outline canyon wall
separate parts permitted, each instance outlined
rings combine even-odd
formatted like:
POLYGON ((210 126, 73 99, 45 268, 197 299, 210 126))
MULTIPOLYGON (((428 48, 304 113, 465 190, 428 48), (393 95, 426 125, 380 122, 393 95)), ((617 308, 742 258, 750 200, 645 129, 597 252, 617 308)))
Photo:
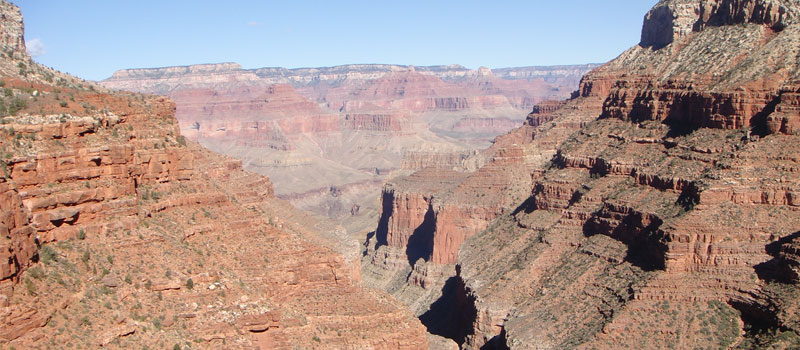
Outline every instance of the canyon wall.
MULTIPOLYGON (((278 68, 244 69, 234 62, 180 67, 122 70, 100 83, 109 88, 166 95, 176 101, 176 115, 183 135, 213 150, 242 160, 244 168, 269 176, 276 185, 277 196, 290 201, 300 208, 335 221, 350 233, 352 244, 361 241, 374 224, 382 182, 424 167, 475 168, 480 163, 460 156, 488 146, 494 137, 516 127, 535 102, 568 97, 578 84, 581 74, 597 65, 510 68, 494 71, 487 68, 472 70, 457 65, 421 67, 393 65, 350 65, 333 67, 292 69, 278 68), (345 189, 346 195, 333 196, 330 188, 345 189)), ((343 253, 358 255, 358 250, 343 253)))
POLYGON ((387 290, 409 305, 432 332, 451 339, 467 349, 616 348, 793 348, 800 344, 800 327, 796 317, 796 243, 800 217, 797 198, 800 187, 797 95, 800 66, 796 61, 800 31, 795 22, 800 5, 795 1, 713 1, 667 0, 659 2, 645 17, 641 43, 583 77, 577 94, 565 102, 546 102, 534 107, 522 127, 496 138, 494 145, 480 154, 491 161, 453 183, 443 183, 441 178, 420 173, 393 180, 387 188, 377 234, 385 228, 387 237, 409 235, 409 239, 370 239, 363 266, 365 282, 387 290), (414 177, 417 188, 442 188, 430 196, 429 212, 414 204, 415 210, 399 210, 397 187, 414 177), (418 232, 426 232, 425 254, 405 268, 391 252, 407 250, 418 232), (433 271, 437 266, 445 270, 425 286, 439 297, 434 301, 419 293, 419 269, 433 271), (466 206, 470 194, 487 197, 466 206), (469 182, 482 172, 491 174, 484 181, 469 182), (506 165, 489 171, 497 162, 506 165), (514 183, 523 188, 509 190, 514 183))
MULTIPOLYGON (((229 348, 252 349, 328 348, 427 349, 425 328, 389 295, 359 287, 360 271, 331 249, 319 228, 329 228, 277 198, 269 178, 242 170, 242 161, 212 153, 181 136, 175 116, 175 104, 164 97, 115 92, 38 65, 24 51, 24 46, 10 45, 0 61, 0 78, 7 92, 0 107, 0 145, 2 173, 0 180, 0 347, 12 349, 51 348, 229 348)), ((0 17, 17 25, 1 25, 0 38, 22 37, 21 13, 15 6, 0 0, 0 17)))

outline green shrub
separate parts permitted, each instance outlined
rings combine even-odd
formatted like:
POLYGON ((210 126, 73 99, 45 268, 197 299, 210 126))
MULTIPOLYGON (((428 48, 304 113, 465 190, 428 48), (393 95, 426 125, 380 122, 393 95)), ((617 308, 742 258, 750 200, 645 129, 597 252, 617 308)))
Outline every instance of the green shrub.
POLYGON ((38 294, 36 292, 37 289, 36 286, 31 280, 26 278, 25 281, 25 283, 26 289, 29 295, 34 295, 38 294))
POLYGON ((36 278, 34 279, 41 280, 44 276, 44 271, 39 267, 35 267, 28 270, 28 271, 31 277, 36 278))
POLYGON ((192 290, 194 286, 194 283, 192 279, 190 277, 188 280, 187 278, 186 285, 187 289, 192 290))
POLYGON ((14 98, 8 107, 8 113, 12 115, 16 114, 17 113, 21 110, 27 107, 27 103, 24 99, 18 98, 14 98))
POLYGON ((49 264, 50 262, 57 261, 57 256, 55 251, 49 246, 43 246, 39 251, 39 261, 45 264, 49 264))

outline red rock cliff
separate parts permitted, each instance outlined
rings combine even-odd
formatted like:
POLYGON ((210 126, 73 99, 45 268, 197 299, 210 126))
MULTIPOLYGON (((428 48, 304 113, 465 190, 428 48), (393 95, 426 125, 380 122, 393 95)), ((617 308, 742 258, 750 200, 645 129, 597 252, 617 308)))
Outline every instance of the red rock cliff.
MULTIPOLYGON (((456 260, 438 258, 430 261, 457 263, 454 292, 432 303, 432 308, 445 303, 465 312, 443 312, 430 324, 462 324, 461 330, 437 329, 437 333, 458 341, 463 348, 594 348, 797 347, 800 330, 795 316, 797 229, 800 225, 796 195, 800 190, 796 102, 798 65, 795 59, 800 30, 794 22, 799 7, 796 1, 686 1, 661 1, 645 18, 641 43, 583 77, 577 96, 551 112, 542 105, 521 128, 500 137, 486 154, 496 159, 504 154, 508 165, 494 170, 490 181, 467 188, 466 181, 433 207, 459 206, 470 192, 498 197, 497 188, 518 182, 515 171, 528 176, 527 194, 496 209, 492 199, 472 202, 484 211, 463 212, 445 225, 441 216, 435 216, 434 242, 461 243, 446 247, 456 260), (493 213, 477 231, 464 230, 464 223, 481 219, 486 211, 493 213), (535 162, 533 155, 545 156, 549 161, 535 162), (770 335, 756 331, 752 327, 765 327, 770 335)), ((514 198, 514 191, 504 190, 498 198, 514 198)), ((487 163, 476 173, 487 172, 495 161, 487 163)))
MULTIPOLYGON (((12 348, 74 347, 89 348, 193 347, 202 348, 343 348, 424 349, 428 346, 423 326, 389 296, 357 286, 359 278, 341 256, 322 246, 325 242, 312 228, 314 221, 275 197, 270 179, 242 170, 242 162, 214 154, 183 138, 174 117, 175 105, 166 98, 111 91, 43 67, 25 57, 0 59, 0 78, 12 96, 4 96, 0 132, 2 176, 0 188, 0 346, 12 348)), ((3 0, 0 4, 1 17, 13 21, 20 11, 3 0)), ((3 26, 0 37, 10 38, 9 27, 3 26)))

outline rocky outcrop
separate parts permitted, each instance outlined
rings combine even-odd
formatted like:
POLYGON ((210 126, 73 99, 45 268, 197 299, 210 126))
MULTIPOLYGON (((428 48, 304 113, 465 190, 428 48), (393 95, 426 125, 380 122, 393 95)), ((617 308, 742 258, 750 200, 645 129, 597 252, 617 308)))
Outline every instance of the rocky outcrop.
POLYGON ((775 107, 774 112, 769 114, 766 118, 766 130, 770 133, 796 134, 800 129, 800 93, 789 91, 782 91, 780 94, 780 101, 775 107))
MULTIPOLYGON (((39 122, 34 118, 7 119, 3 129, 6 135, 14 134, 17 139, 24 137, 30 140, 41 140, 44 144, 69 143, 75 145, 61 151, 39 151, 31 155, 20 155, 4 160, 6 176, 10 185, 8 210, 21 210, 21 212, 9 212, 6 226, 20 231, 20 236, 13 235, 8 250, 14 252, 7 261, 13 266, 11 273, 2 275, 3 279, 14 277, 20 268, 30 264, 33 252, 41 244, 76 237, 79 233, 79 228, 93 230, 95 222, 110 212, 129 215, 137 211, 135 202, 126 197, 137 194, 137 186, 153 183, 187 180, 193 169, 193 155, 160 146, 166 143, 177 144, 174 125, 156 129, 132 128, 126 133, 137 140, 129 144, 115 144, 86 147, 82 140, 93 136, 112 121, 115 127, 144 126, 149 115, 142 113, 122 113, 121 117, 111 114, 80 118, 61 117, 50 122, 39 122), (86 182, 84 188, 70 188, 82 182, 86 182), (12 244, 20 239, 27 244, 12 244)), ((166 115, 174 109, 174 105, 163 98, 151 101, 152 112, 166 115)), ((4 146, 18 152, 34 145, 10 144, 6 139, 4 146)))
POLYGON ((450 324, 463 324, 461 332, 439 328, 423 319, 429 331, 455 340, 464 348, 712 348, 796 347, 800 338, 796 319, 797 265, 795 257, 798 220, 795 195, 800 189, 796 104, 798 27, 792 22, 799 5, 792 1, 675 1, 662 1, 646 16, 640 44, 583 77, 579 90, 568 102, 537 106, 522 127, 496 139, 492 147, 481 154, 492 159, 476 171, 496 181, 482 181, 466 186, 474 175, 433 200, 433 250, 440 241, 453 242, 427 263, 457 264, 451 275, 454 294, 445 293, 429 306, 432 312, 440 305, 452 305, 462 313, 438 312, 450 324), (463 210, 469 193, 486 194, 487 198, 463 210), (497 190, 505 185, 522 183, 525 192, 497 190), (445 223, 446 214, 459 212, 445 223), (507 164, 489 172, 493 164, 507 164))
POLYGON ((659 48, 667 45, 694 32, 698 32, 708 27, 715 27, 739 24, 757 24, 764 25, 778 31, 795 22, 798 14, 795 5, 792 1, 772 0, 761 0, 751 1, 743 0, 673 1, 661 0, 645 17, 642 32, 640 45, 659 48))
POLYGON ((613 117, 635 121, 644 121, 649 120, 662 121, 677 127, 693 129, 704 127, 708 127, 728 129, 737 129, 754 126, 751 123, 765 123, 755 117, 764 111, 770 103, 778 97, 769 93, 719 93, 693 92, 689 87, 694 83, 673 83, 652 89, 642 86, 615 86, 611 94, 605 103, 603 117, 613 117), (630 91, 637 91, 634 96, 630 91))
POLYGON ((474 159, 478 151, 466 152, 416 152, 410 151, 404 153, 403 157, 402 168, 414 170, 420 170, 426 168, 464 169, 470 169, 469 161, 474 159))
MULTIPOLYGON (((523 142, 530 146, 519 145, 511 135, 499 138, 493 147, 483 152, 459 160, 462 166, 456 168, 467 170, 467 172, 454 172, 450 170, 430 168, 419 171, 407 178, 396 179, 384 188, 382 211, 377 232, 378 242, 400 248, 408 247, 408 238, 413 234, 427 237, 424 252, 408 261, 413 265, 417 258, 440 264, 454 264, 457 260, 457 253, 461 244, 471 236, 485 229, 492 220, 506 212, 512 211, 519 202, 532 188, 530 170, 542 165, 554 152, 554 147, 581 123, 567 123, 570 129, 564 130, 562 125, 543 132, 538 138, 529 135, 523 142), (388 238, 397 235, 404 238, 398 240, 380 239, 385 234, 388 238), (469 165, 474 162, 480 166, 475 170, 469 171, 469 165)), ((544 105, 536 110, 546 111, 548 107, 544 105)))
MULTIPOLYGON (((751 127, 762 135, 767 132, 780 132, 783 124, 793 124, 791 112, 776 112, 776 106, 784 100, 791 101, 797 66, 782 53, 793 50, 796 3, 776 1, 663 1, 654 8, 645 20, 642 44, 627 51, 618 58, 590 75, 595 81, 598 76, 626 75, 611 84, 605 79, 599 95, 608 89, 610 97, 604 104, 603 117, 629 119, 633 121, 659 120, 687 131, 702 127, 741 129, 751 127), (654 30, 677 33, 674 39, 648 39, 654 30), (655 14, 662 12, 668 18, 673 18, 672 24, 660 22, 655 14), (715 42, 724 49, 704 50, 710 43, 715 42), (653 42, 665 47, 658 50, 646 47, 653 42), (673 60, 670 55, 677 55, 682 58, 673 60)), ((787 102, 787 111, 791 111, 791 102, 787 102)))
POLYGON ((29 57, 26 49, 24 37, 24 26, 21 11, 15 5, 8 3, 3 3, 0 8, 4 15, 0 22, 0 26, 4 34, 0 41, 0 48, 7 57, 19 59, 28 59, 29 57))
POLYGON ((2 194, 4 206, 2 214, 2 226, 0 230, 6 240, 0 248, 3 265, 0 269, 0 279, 5 281, 15 276, 24 268, 28 267, 33 259, 37 252, 34 231, 32 227, 28 225, 29 217, 24 209, 18 192, 5 181, 3 181, 2 186, 3 194, 2 194))
POLYGON ((433 200, 435 196, 445 193, 453 186, 463 179, 465 174, 450 170, 433 168, 427 168, 407 178, 396 180, 396 183, 388 184, 384 187, 381 199, 381 215, 376 233, 378 244, 384 244, 399 248, 409 248, 409 260, 412 264, 420 257, 429 258, 433 245, 431 234, 436 224, 433 209, 433 200), (414 244, 419 244, 419 248, 408 244, 413 240, 412 236, 416 236, 414 244))
POLYGON ((364 130, 390 132, 398 132, 403 129, 402 124, 404 119, 402 115, 384 114, 372 114, 361 113, 357 114, 346 114, 344 118, 345 127, 352 130, 364 130))
POLYGON ((532 110, 528 115, 525 123, 530 126, 535 127, 539 126, 554 119, 554 112, 558 111, 562 107, 566 104, 566 101, 545 101, 534 106, 532 110))
POLYGON ((257 82, 260 78, 252 72, 243 71, 240 65, 235 63, 222 63, 218 64, 204 64, 174 67, 130 69, 115 71, 110 79, 113 83, 103 83, 110 88, 132 91, 166 94, 173 92, 176 86, 181 86, 185 89, 224 89, 229 88, 233 85, 246 84, 257 82))
MULTIPOLYGON (((188 347, 197 348, 338 348, 427 349, 427 337, 421 324, 388 295, 359 287, 359 274, 342 256, 323 246, 325 239, 316 229, 322 225, 276 197, 269 179, 243 170, 241 161, 214 154, 179 134, 174 104, 166 98, 128 93, 107 93, 95 84, 78 88, 68 76, 31 64, 21 73, 17 61, 5 56, 0 62, 0 76, 13 96, 30 102, 1 119, 0 136, 2 175, 0 186, 0 345, 5 348, 81 347, 96 348, 188 347), (81 109, 59 103, 64 95, 71 96, 81 109), (62 113, 48 114, 41 112, 60 108, 62 113), (36 97, 28 90, 35 85, 36 97)), ((19 10, 6 2, 0 2, 0 10, 3 18, 12 18, 19 10)))
POLYGON ((462 342, 466 335, 464 319, 454 319, 466 306, 449 299, 458 296, 459 286, 454 265, 461 243, 485 229, 497 217, 514 210, 515 204, 529 192, 531 187, 530 166, 546 162, 546 158, 512 143, 497 142, 493 148, 457 161, 462 165, 448 168, 426 168, 406 177, 394 179, 384 187, 381 215, 375 237, 370 239, 362 263, 364 280, 367 285, 386 290, 411 307, 431 332, 462 342))

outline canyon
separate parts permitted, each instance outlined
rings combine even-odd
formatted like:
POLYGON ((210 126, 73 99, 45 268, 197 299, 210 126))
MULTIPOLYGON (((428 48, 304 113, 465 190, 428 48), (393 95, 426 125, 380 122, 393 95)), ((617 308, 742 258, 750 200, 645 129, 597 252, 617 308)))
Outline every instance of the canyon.
POLYGON ((361 287, 359 267, 335 253, 321 231, 336 229, 299 211, 277 197, 269 178, 242 170, 242 161, 210 152, 181 135, 175 115, 175 103, 163 97, 110 90, 37 64, 26 52, 21 11, 7 1, 0 1, 0 83, 4 92, 0 100, 0 150, 2 154, 0 190, 0 349, 92 348, 249 349, 339 348, 344 349, 424 349, 428 343, 424 326, 400 304, 385 293, 361 287))
POLYGON ((489 148, 458 160, 478 167, 471 169, 426 169, 390 180, 383 188, 380 219, 361 260, 365 284, 387 291, 410 307, 431 332, 450 339, 462 349, 650 348, 657 349, 719 348, 796 348, 800 343, 800 324, 797 319, 797 238, 800 227, 800 139, 797 95, 800 90, 800 65, 798 57, 800 3, 792 0, 662 0, 645 16, 640 43, 582 77, 578 93, 566 100, 537 103, 521 127, 498 137, 489 148))
POLYGON ((269 176, 276 186, 276 196, 325 220, 332 220, 346 230, 351 249, 341 251, 356 260, 360 252, 358 247, 366 232, 372 230, 377 216, 381 186, 387 180, 429 166, 450 168, 462 166, 460 159, 489 146, 494 137, 518 126, 535 103, 545 100, 568 98, 575 89, 581 76, 596 65, 506 68, 493 70, 484 67, 474 70, 457 65, 424 67, 371 64, 299 69, 271 68, 244 69, 235 62, 161 68, 120 70, 100 83, 110 88, 169 96, 177 105, 176 115, 182 134, 210 149, 242 160, 245 169, 269 176))
POLYGON ((0 344, 4 348, 111 348, 364 349, 736 349, 800 347, 800 59, 799 0, 661 0, 644 16, 639 43, 604 65, 469 70, 459 66, 358 65, 294 69, 275 68, 243 69, 235 63, 123 70, 101 83, 86 82, 37 64, 26 54, 21 13, 15 6, 0 0, 0 82, 0 151, 3 161, 0 197, 0 344))

